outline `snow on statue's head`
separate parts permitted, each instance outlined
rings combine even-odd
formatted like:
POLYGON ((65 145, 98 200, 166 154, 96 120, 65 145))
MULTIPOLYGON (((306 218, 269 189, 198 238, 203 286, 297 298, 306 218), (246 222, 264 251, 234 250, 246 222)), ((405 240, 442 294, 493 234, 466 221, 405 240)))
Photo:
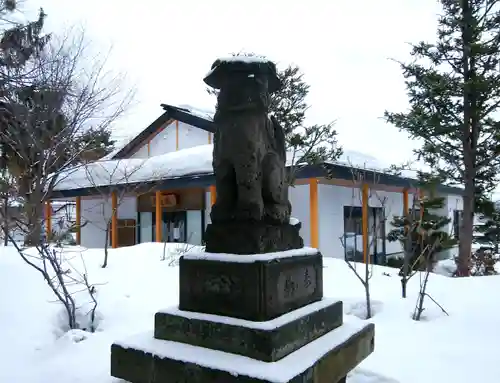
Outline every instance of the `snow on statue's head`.
POLYGON ((280 89, 281 83, 277 75, 276 67, 273 62, 263 58, 252 56, 236 56, 228 58, 218 59, 213 63, 210 72, 204 77, 204 82, 211 87, 218 90, 217 109, 239 109, 254 108, 267 110, 269 103, 269 95, 280 89))

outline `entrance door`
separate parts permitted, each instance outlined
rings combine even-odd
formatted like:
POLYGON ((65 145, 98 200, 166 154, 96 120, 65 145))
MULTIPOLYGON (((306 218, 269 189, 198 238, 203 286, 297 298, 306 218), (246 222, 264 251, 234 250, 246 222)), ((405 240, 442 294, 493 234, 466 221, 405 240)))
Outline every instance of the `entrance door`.
POLYGON ((169 242, 178 242, 185 243, 186 241, 187 230, 186 225, 186 211, 180 211, 178 212, 163 212, 162 221, 163 219, 163 240, 169 242))

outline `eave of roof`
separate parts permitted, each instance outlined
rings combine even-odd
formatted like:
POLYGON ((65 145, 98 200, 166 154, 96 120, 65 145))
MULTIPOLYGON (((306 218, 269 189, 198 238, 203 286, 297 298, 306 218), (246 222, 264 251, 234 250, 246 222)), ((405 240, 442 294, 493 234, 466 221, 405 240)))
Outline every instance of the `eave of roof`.
MULTIPOLYGON (((213 173, 206 173, 204 174, 197 174, 139 183, 137 185, 133 184, 110 185, 105 187, 100 187, 97 189, 92 187, 57 191, 52 193, 52 198, 72 198, 78 196, 92 196, 101 195, 115 191, 132 190, 137 194, 159 190, 169 190, 191 188, 207 188, 215 183, 215 178, 213 173)), ((342 165, 327 163, 328 164, 309 165, 296 169, 296 179, 302 179, 327 177, 349 181, 354 181, 352 167, 342 165)), ((411 189, 416 187, 417 180, 369 170, 365 170, 374 184, 411 189)), ((443 185, 438 185, 436 191, 443 194, 450 195, 462 195, 464 189, 443 185)), ((356 169, 363 173, 363 169, 356 169)))

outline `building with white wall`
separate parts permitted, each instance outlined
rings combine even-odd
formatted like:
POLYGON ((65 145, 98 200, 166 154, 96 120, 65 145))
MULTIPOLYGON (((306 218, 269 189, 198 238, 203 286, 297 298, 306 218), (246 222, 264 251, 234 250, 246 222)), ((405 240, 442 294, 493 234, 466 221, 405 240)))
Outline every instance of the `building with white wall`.
MULTIPOLYGON (((103 247, 107 237, 111 246, 115 247, 153 241, 176 241, 202 245, 205 227, 210 221, 210 211, 216 195, 212 165, 212 139, 215 128, 210 115, 188 108, 163 105, 164 113, 138 135, 101 160, 86 166, 69 170, 56 185, 53 199, 75 200, 77 223, 82 226, 76 238, 82 245, 88 247, 103 247)), ((371 255, 378 262, 387 255, 400 253, 400 243, 388 242, 385 235, 392 229, 390 223, 394 215, 401 215, 412 207, 413 197, 419 194, 416 180, 384 173, 380 170, 368 170, 338 163, 326 163, 318 165, 301 167, 297 170, 295 186, 289 188, 293 216, 302 222, 301 233, 306 245, 319 248, 326 257, 346 257, 346 250, 356 250, 362 254, 365 246, 371 255)), ((452 219, 450 231, 462 208, 461 189, 444 186, 437 186, 436 192, 447 199, 442 211, 452 219)))

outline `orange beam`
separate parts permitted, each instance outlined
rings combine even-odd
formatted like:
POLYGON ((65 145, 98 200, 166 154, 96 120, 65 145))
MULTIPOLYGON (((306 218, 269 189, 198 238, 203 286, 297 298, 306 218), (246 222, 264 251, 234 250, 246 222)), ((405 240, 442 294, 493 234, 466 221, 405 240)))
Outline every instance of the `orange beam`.
POLYGON ((175 121, 176 133, 176 150, 179 150, 179 121, 177 120, 175 121))
POLYGON ((156 191, 155 198, 156 198, 155 215, 156 238, 156 242, 162 242, 162 218, 161 197, 161 193, 160 191, 156 191))
POLYGON ((216 200, 216 189, 215 185, 213 185, 209 187, 210 193, 211 206, 213 206, 215 204, 216 200))
POLYGON ((363 259, 364 263, 369 262, 369 239, 368 224, 369 216, 368 212, 369 196, 369 184, 363 184, 362 187, 362 228, 363 250, 363 259))
POLYGON ((408 216, 409 214, 409 198, 408 189, 404 189, 403 192, 403 212, 405 216, 408 216))
POLYGON ((318 215, 318 179, 314 178, 309 179, 310 195, 310 231, 311 247, 315 248, 319 248, 319 241, 318 220, 319 216, 318 215))
POLYGON ((211 134, 212 133, 208 132, 208 144, 211 144, 212 139, 211 138, 211 134))
POLYGON ((45 206, 45 212, 46 226, 45 224, 46 230, 46 236, 47 242, 51 240, 52 234, 52 208, 51 203, 50 201, 46 201, 45 206))
POLYGON ((147 145, 147 149, 148 157, 150 157, 150 141, 148 141, 147 145))
POLYGON ((76 241, 77 245, 81 245, 81 197, 77 196, 79 197, 76 197, 76 223, 75 221, 76 227, 76 241))
MULTIPOLYGON (((325 184, 345 187, 352 188, 359 188, 361 189, 363 182, 355 180, 350 180, 331 178, 319 178, 319 184, 325 184)), ((402 187, 393 186, 374 183, 366 182, 371 190, 377 190, 391 192, 400 193, 405 189, 402 187)), ((417 189, 408 188, 409 193, 413 192, 417 193, 417 189)), ((301 184, 301 180, 297 180, 295 184, 301 184)))
POLYGON ((112 248, 115 249, 118 247, 117 217, 117 196, 116 192, 112 192, 111 196, 112 202, 112 207, 111 228, 111 238, 112 248))

